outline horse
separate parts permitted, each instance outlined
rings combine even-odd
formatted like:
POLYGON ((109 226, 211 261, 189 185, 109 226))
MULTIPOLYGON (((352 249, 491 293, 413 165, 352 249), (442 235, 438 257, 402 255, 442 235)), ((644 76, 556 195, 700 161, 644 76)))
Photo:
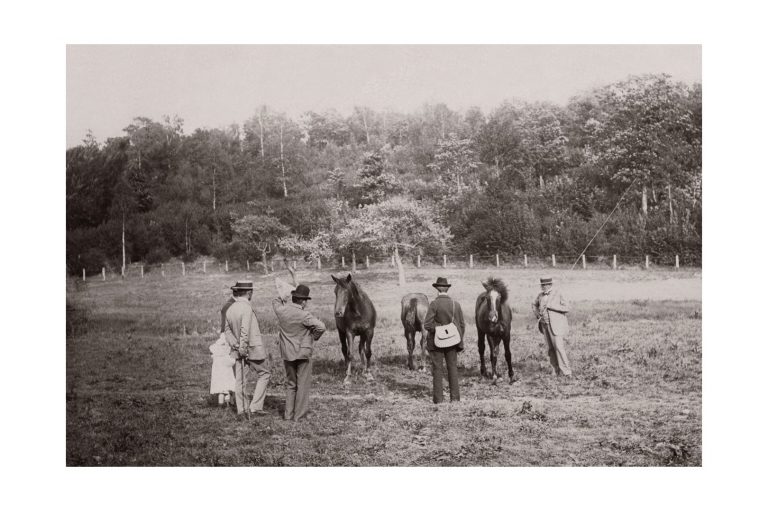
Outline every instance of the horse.
POLYGON ((408 370, 414 370, 413 357, 413 353, 416 343, 415 337, 417 332, 421 333, 420 341, 421 351, 421 364, 420 371, 426 371, 426 347, 427 333, 424 327, 424 321, 429 305, 429 299, 425 294, 417 293, 409 293, 402 297, 401 302, 401 319, 404 329, 404 334, 407 342, 408 356, 408 370))
POLYGON ((338 278, 332 275, 333 280, 336 284, 335 289, 335 303, 334 310, 337 328, 341 344, 342 352, 347 367, 344 382, 345 386, 350 383, 352 362, 352 349, 355 336, 359 336, 359 347, 360 361, 362 362, 364 352, 366 359, 366 367, 364 372, 367 380, 373 380, 370 370, 371 344, 374 334, 376 319, 376 309, 368 296, 352 278, 351 273, 345 278, 338 278))
POLYGON ((490 376, 496 385, 498 377, 496 367, 499 343, 503 341, 510 385, 517 380, 512 367, 510 347, 512 312, 510 307, 507 303, 508 292, 505 284, 499 278, 490 277, 482 284, 486 291, 477 297, 475 311, 475 321, 478 333, 478 348, 481 365, 481 373, 484 377, 488 377, 484 357, 486 335, 491 350, 490 359, 492 372, 490 376))

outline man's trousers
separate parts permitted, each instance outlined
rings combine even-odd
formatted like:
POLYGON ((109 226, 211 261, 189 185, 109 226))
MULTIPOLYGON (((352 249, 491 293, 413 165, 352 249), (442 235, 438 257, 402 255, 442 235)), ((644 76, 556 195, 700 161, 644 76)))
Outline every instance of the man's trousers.
POLYGON ((563 375, 570 376, 572 372, 565 349, 565 341, 563 336, 553 334, 550 324, 544 324, 544 335, 547 343, 550 362, 557 376, 563 375))
POLYGON ((271 375, 267 360, 246 360, 244 365, 245 367, 245 376, 242 371, 243 367, 242 359, 238 359, 235 364, 235 397, 238 414, 245 412, 246 390, 242 387, 247 385, 251 373, 255 373, 257 379, 249 408, 251 412, 262 410, 266 396, 266 391, 271 375))
POLYGON ((287 420, 298 420, 305 416, 309 409, 309 399, 311 384, 312 363, 310 359, 300 359, 291 361, 284 361, 288 385, 285 404, 285 413, 284 418, 287 420))

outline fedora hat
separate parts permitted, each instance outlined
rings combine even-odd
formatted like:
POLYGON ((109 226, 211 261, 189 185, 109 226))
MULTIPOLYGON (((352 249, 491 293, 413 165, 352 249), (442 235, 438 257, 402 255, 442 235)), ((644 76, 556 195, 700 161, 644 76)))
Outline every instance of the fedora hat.
POLYGON ((553 279, 550 277, 544 277, 540 278, 540 284, 543 285, 552 285, 553 283, 553 279))
POLYGON ((291 293, 292 297, 299 299, 311 300, 311 297, 309 296, 310 290, 306 285, 300 284, 291 293))
POLYGON ((451 286, 448 282, 446 278, 442 277, 438 277, 435 283, 431 285, 436 288, 441 287, 450 288, 451 286))
POLYGON ((235 285, 231 287, 231 290, 253 290, 253 282, 251 281, 237 281, 235 285))

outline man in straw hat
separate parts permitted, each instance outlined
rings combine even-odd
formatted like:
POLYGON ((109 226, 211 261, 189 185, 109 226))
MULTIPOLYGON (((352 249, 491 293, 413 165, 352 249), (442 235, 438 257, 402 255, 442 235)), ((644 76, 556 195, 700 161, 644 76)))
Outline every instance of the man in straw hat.
POLYGON ((237 361, 235 365, 235 395, 237 411, 239 418, 246 412, 246 395, 245 384, 250 373, 254 372, 257 377, 252 399, 248 408, 250 413, 258 415, 267 414, 263 409, 270 373, 266 351, 260 331, 257 318, 250 303, 253 293, 253 281, 238 281, 232 288, 234 302, 225 310, 225 335, 230 345, 236 352, 237 361))
POLYGON ((544 336, 547 343, 550 362, 557 376, 571 378, 572 372, 566 352, 564 336, 568 333, 569 327, 566 315, 568 311, 568 304, 566 300, 558 289, 553 288, 553 279, 549 277, 540 278, 541 290, 533 304, 533 309, 538 321, 538 329, 544 336))
POLYGON ((305 309, 311 299, 309 287, 303 284, 296 285, 296 278, 293 270, 289 268, 295 289, 291 290, 291 286, 286 287, 286 283, 278 278, 274 280, 280 296, 272 301, 273 309, 278 319, 279 331, 278 340, 285 367, 288 384, 285 403, 284 419, 297 421, 306 416, 309 410, 309 398, 311 382, 313 343, 321 337, 326 330, 324 323, 305 309))
POLYGON ((430 303, 424 322, 424 329, 428 331, 427 345, 432 361, 433 385, 433 402, 437 404, 443 402, 443 361, 445 361, 449 384, 451 402, 460 400, 457 360, 457 354, 465 349, 463 341, 465 329, 465 324, 460 304, 448 296, 448 291, 451 286, 445 277, 438 277, 436 281, 432 286, 438 290, 438 297, 430 303), (442 348, 435 345, 435 332, 438 327, 447 325, 453 323, 458 330, 461 341, 456 345, 442 348))

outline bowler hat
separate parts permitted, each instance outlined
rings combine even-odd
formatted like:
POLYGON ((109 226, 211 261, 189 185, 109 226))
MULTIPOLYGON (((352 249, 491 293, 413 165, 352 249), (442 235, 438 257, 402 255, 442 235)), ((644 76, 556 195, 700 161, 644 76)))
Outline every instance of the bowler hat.
POLYGON ((448 282, 446 278, 442 277, 438 277, 435 283, 432 284, 433 287, 438 288, 442 288, 442 287, 446 288, 450 288, 451 286, 448 282))
POLYGON ((235 285, 230 288, 233 290, 253 290, 253 282, 251 281, 237 281, 235 285))
POLYGON ((310 290, 306 285, 300 284, 291 293, 292 297, 299 299, 311 300, 311 297, 309 296, 310 290))
POLYGON ((554 280, 550 277, 542 277, 544 278, 540 278, 540 284, 543 285, 552 285, 553 281, 554 280))

